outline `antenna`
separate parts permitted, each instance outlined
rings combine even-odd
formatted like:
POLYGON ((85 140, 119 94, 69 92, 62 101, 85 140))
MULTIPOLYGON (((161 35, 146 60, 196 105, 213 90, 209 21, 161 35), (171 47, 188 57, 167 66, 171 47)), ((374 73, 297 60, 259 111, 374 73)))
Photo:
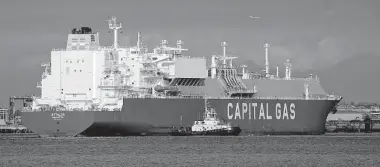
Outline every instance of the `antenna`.
POLYGON ((113 43, 114 49, 117 49, 119 47, 118 44, 118 30, 122 28, 122 24, 121 23, 117 24, 116 19, 116 17, 114 16, 112 16, 111 20, 108 20, 109 29, 113 30, 114 32, 114 45, 113 43))

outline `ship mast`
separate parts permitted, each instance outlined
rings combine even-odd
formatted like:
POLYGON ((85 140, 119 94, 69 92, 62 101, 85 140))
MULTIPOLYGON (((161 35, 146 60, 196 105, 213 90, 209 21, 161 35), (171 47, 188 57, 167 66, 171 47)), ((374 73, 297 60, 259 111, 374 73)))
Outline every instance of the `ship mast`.
POLYGON ((269 76, 269 63, 268 56, 269 58, 268 54, 269 44, 267 43, 264 44, 265 54, 265 71, 267 79, 269 76))
POLYGON ((142 39, 141 32, 138 32, 137 43, 137 50, 139 55, 141 54, 142 44, 141 46, 142 42, 142 39))
POLYGON ((117 24, 116 19, 116 17, 114 16, 112 16, 111 20, 108 20, 109 29, 113 30, 114 32, 114 42, 113 46, 115 50, 119 47, 118 44, 118 30, 122 28, 122 24, 121 23, 117 24))
POLYGON ((292 65, 289 59, 288 60, 287 59, 285 63, 284 63, 286 68, 285 73, 285 78, 286 80, 290 80, 291 78, 291 69, 292 65))
POLYGON ((205 106, 204 117, 203 115, 204 118, 202 119, 205 119, 210 111, 209 110, 209 105, 208 100, 205 96, 204 100, 205 100, 204 104, 205 102, 205 106))
POLYGON ((208 103, 207 98, 203 99, 206 101, 204 101, 205 107, 205 111, 209 110, 208 109, 208 103))
POLYGON ((279 78, 279 66, 277 64, 276 71, 276 78, 279 78))
POLYGON ((223 68, 226 68, 226 59, 227 61, 226 57, 227 58, 226 54, 226 50, 227 42, 222 42, 221 44, 223 48, 223 59, 224 57, 223 62, 223 68))
POLYGON ((116 22, 116 17, 114 16, 112 16, 111 20, 108 20, 109 29, 112 30, 113 30, 114 36, 114 38, 113 49, 110 50, 109 55, 108 62, 106 66, 110 71, 107 72, 111 77, 113 79, 112 86, 111 86, 114 92, 114 95, 112 96, 116 97, 120 95, 120 79, 121 77, 119 73, 118 60, 119 55, 118 48, 119 48, 118 41, 118 32, 121 28, 122 30, 122 24, 116 22))

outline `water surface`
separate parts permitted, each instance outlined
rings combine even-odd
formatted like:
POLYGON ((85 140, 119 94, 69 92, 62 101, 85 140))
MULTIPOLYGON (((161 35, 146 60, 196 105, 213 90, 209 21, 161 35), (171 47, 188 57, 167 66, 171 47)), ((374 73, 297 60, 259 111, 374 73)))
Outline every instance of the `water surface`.
POLYGON ((380 163, 380 135, 374 136, 325 136, 283 136, 239 137, 133 137, 111 138, 54 138, 42 139, 38 138, 28 139, 6 139, 0 140, 0 166, 267 166, 371 166, 378 166, 380 163))

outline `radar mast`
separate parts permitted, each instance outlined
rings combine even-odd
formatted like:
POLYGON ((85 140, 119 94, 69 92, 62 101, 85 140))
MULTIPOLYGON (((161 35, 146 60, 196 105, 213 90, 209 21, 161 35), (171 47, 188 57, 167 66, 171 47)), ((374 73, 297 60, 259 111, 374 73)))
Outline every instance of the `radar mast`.
POLYGON ((122 28, 122 24, 121 23, 117 23, 116 21, 116 17, 114 16, 112 16, 111 20, 108 20, 109 29, 113 30, 114 32, 114 42, 113 46, 115 50, 118 49, 119 45, 118 47, 118 30, 122 28))

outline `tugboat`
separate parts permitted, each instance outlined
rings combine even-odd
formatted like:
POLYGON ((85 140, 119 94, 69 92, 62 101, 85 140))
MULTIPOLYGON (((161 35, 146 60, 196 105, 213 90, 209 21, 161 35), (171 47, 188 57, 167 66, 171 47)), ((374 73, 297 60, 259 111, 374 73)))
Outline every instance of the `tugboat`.
POLYGON ((200 135, 205 136, 238 136, 242 130, 241 129, 241 128, 237 126, 235 127, 233 126, 222 118, 220 120, 217 116, 217 114, 214 108, 210 108, 206 105, 204 116, 204 119, 200 120, 196 120, 191 128, 189 127, 182 127, 178 129, 173 130, 172 133, 173 136, 196 136, 200 135))

